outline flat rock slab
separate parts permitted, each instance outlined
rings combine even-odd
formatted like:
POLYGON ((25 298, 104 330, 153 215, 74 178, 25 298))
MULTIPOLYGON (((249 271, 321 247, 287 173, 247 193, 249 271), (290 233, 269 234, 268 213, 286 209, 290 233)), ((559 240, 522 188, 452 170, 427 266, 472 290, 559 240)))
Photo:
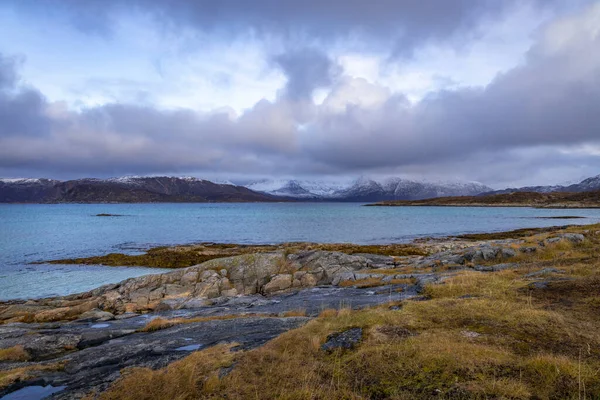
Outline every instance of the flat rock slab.
MULTIPOLYGON (((99 345, 67 354, 53 360, 53 362, 65 362, 65 367, 63 371, 49 373, 36 379, 36 385, 59 387, 65 386, 65 389, 50 396, 49 399, 72 399, 94 390, 103 390, 120 377, 120 369, 128 367, 147 367, 155 369, 164 367, 170 363, 186 356, 191 350, 208 347, 220 343, 239 343, 242 350, 259 346, 288 330, 296 328, 307 322, 310 318, 302 317, 281 318, 253 317, 227 320, 218 320, 177 325, 170 328, 148 333, 136 333, 106 341, 99 345), (188 347, 190 351, 180 351, 188 347)), ((19 388, 14 386, 0 392, 0 396, 19 388)))
POLYGON ((416 294, 415 288, 404 285, 390 285, 381 287, 364 289, 356 288, 318 287, 270 296, 253 295, 230 298, 211 306, 204 306, 192 309, 170 310, 141 315, 128 315, 129 318, 101 322, 85 320, 59 323, 19 323, 0 325, 0 349, 21 345, 35 357, 32 362, 0 365, 0 370, 38 363, 65 362, 64 371, 49 372, 32 381, 12 386, 0 392, 0 397, 27 385, 66 387, 51 395, 49 399, 67 399, 76 398, 92 390, 102 391, 119 377, 121 369, 134 366, 140 367, 161 368, 188 355, 191 351, 201 349, 225 342, 237 342, 242 350, 257 347, 286 331, 300 326, 307 322, 309 317, 276 317, 287 311, 302 310, 309 316, 316 316, 324 309, 349 307, 357 309, 412 297, 416 294), (192 318, 224 315, 237 315, 245 318, 210 321, 182 324, 150 333, 137 332, 153 318, 192 318), (396 291, 402 287, 403 292, 396 291))

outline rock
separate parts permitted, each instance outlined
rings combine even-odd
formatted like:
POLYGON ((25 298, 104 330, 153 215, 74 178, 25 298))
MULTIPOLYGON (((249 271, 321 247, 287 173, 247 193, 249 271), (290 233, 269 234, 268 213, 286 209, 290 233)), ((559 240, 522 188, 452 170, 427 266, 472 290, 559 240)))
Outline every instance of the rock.
POLYGON ((547 289, 549 285, 549 282, 545 281, 536 281, 538 282, 533 282, 527 286, 531 289, 547 289))
POLYGON ((511 258, 516 256, 517 254, 517 253, 514 249, 510 248, 501 248, 499 252, 500 257, 503 258, 511 258))
POLYGON ((585 240, 585 236, 583 234, 569 233, 565 233, 560 235, 561 238, 569 241, 574 244, 581 243, 585 240))
POLYGON ((230 289, 222 290, 221 293, 222 296, 227 297, 233 297, 238 295, 237 289, 233 288, 230 289))
POLYGON ((561 273, 563 272, 559 270, 554 268, 544 268, 541 270, 537 271, 526 274, 525 277, 535 277, 552 273, 561 273))
POLYGON ((31 359, 37 361, 51 359, 71 350, 76 349, 82 337, 80 334, 72 334, 66 333, 64 334, 33 335, 24 343, 23 347, 31 357, 31 359))
POLYGON ((485 272, 495 272, 503 270, 510 269, 518 268, 520 264, 512 263, 502 263, 504 264, 500 264, 489 266, 476 266, 472 268, 476 270, 476 271, 485 272))
POLYGON ((533 246, 524 246, 519 248, 519 251, 523 253, 533 253, 537 251, 537 248, 533 246))
POLYGON ((352 328, 345 331, 337 333, 331 334, 327 337, 327 340, 321 347, 322 350, 328 352, 332 352, 338 349, 352 349, 362 340, 362 336, 363 332, 362 328, 352 328))
POLYGON ((198 281, 199 277, 199 275, 198 271, 189 271, 182 276, 181 280, 181 284, 185 286, 193 285, 194 284, 198 281))
POLYGON ((312 287, 317 285, 317 279, 314 275, 310 274, 305 274, 301 279, 301 286, 306 287, 312 287))
POLYGON ((370 261, 374 266, 381 267, 385 267, 394 266, 395 264, 394 258, 390 256, 362 253, 355 253, 354 256, 358 256, 363 257, 370 261))
POLYGON ((478 333, 473 331, 461 331, 461 335, 468 338, 475 338, 480 336, 482 335, 478 333))
POLYGON ((78 317, 78 320, 101 321, 107 321, 115 319, 115 317, 112 313, 100 310, 96 308, 85 312, 78 317))
POLYGON ((287 289, 292 286, 292 282, 293 276, 290 274, 280 274, 272 278, 263 288, 263 292, 266 294, 271 294, 275 292, 287 289))
POLYGON ((131 318, 139 316, 139 314, 135 313, 128 312, 120 315, 115 316, 115 319, 118 320, 122 320, 131 318))

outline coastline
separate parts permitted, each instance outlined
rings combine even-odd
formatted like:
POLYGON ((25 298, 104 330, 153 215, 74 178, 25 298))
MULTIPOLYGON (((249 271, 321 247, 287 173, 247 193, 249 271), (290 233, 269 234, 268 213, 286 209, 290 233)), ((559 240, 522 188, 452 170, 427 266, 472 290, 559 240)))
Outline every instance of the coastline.
MULTIPOLYGON (((501 365, 511 379, 519 379, 531 394, 549 388, 561 398, 577 387, 577 378, 585 381, 589 394, 600 388, 600 376, 589 373, 549 386, 545 368, 535 376, 532 361, 543 350, 550 370, 558 366, 581 364, 585 371, 597 371, 600 319, 593 316, 595 292, 600 294, 599 270, 600 224, 559 226, 416 240, 408 245, 367 246, 294 243, 277 247, 224 245, 221 250, 247 251, 241 254, 224 254, 190 267, 175 268, 170 272, 130 279, 74 295, 26 301, 0 302, 0 378, 0 396, 40 383, 58 388, 52 399, 66 399, 81 395, 101 399, 121 399, 125 390, 136 398, 148 390, 189 390, 192 398, 204 398, 203 385, 176 386, 169 371, 201 371, 205 357, 218 365, 205 370, 216 377, 213 393, 217 397, 248 398, 260 380, 267 396, 277 398, 277 390, 293 390, 303 379, 308 390, 316 390, 335 365, 330 353, 349 364, 341 378, 351 380, 356 356, 367 362, 360 374, 377 382, 376 390, 388 390, 380 366, 399 361, 405 374, 401 378, 411 398, 427 398, 418 378, 421 365, 434 362, 440 372, 428 375, 426 383, 450 394, 463 387, 466 399, 477 393, 465 388, 461 382, 493 382, 496 367, 501 365), (573 350, 591 344, 591 353, 582 358, 573 350), (258 379, 267 367, 274 381, 258 379), (498 350, 505 354, 486 369, 498 350), (116 372, 129 367, 139 367, 122 376, 116 372), (325 375, 314 375, 316 361, 325 375), (465 370, 459 366, 467 362, 475 367, 465 370), (404 354, 399 359, 388 359, 392 354, 404 354), (442 360, 460 359, 457 365, 442 360), (458 380, 445 380, 448 373, 458 380), (407 361, 416 359, 418 367, 407 361)), ((333 398, 354 393, 353 385, 328 388, 323 396, 333 398)), ((198 245, 206 252, 213 244, 174 246, 167 251, 198 251, 198 245)), ((200 382, 209 378, 199 372, 200 382)))

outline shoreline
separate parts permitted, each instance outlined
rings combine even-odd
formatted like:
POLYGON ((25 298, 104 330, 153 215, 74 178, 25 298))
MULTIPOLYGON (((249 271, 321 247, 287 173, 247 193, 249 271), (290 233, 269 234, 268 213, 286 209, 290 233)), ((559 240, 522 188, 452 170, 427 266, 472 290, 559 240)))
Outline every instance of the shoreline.
POLYGON ((398 204, 382 202, 380 203, 376 203, 362 204, 366 207, 460 207, 495 208, 522 208, 545 209, 571 209, 575 210, 580 209, 596 209, 600 208, 600 205, 583 205, 579 206, 575 205, 561 206, 557 205, 543 206, 539 206, 531 204, 487 204, 483 203, 479 204, 467 203, 459 204, 461 203, 451 204, 422 204, 424 203, 398 204))
MULTIPOLYGON (((532 393, 548 389, 549 372, 570 365, 595 372, 600 366, 600 320, 594 312, 600 293, 600 263, 596 254, 600 246, 600 223, 471 234, 446 238, 424 238, 407 245, 370 246, 310 244, 279 246, 245 246, 241 254, 224 254, 240 246, 222 245, 220 256, 190 267, 177 268, 165 273, 134 278, 73 295, 16 302, 0 302, 0 378, 0 396, 41 384, 59 388, 52 398, 57 400, 88 396, 99 400, 121 398, 122 393, 140 397, 155 382, 174 390, 192 390, 187 398, 203 398, 202 383, 214 379, 213 398, 249 398, 259 381, 270 398, 276 398, 283 381, 287 391, 306 385, 312 394, 336 371, 342 379, 355 380, 352 371, 362 365, 360 374, 376 386, 376 392, 404 386, 412 398, 428 398, 431 392, 420 392, 423 367, 435 372, 425 376, 427 387, 437 387, 449 394, 467 390, 465 399, 474 396, 463 383, 478 379, 495 388, 496 366, 532 393), (196 370, 198 382, 187 389, 178 386, 176 376, 196 370), (389 378, 387 364, 400 363, 404 376, 389 378), (540 353, 549 367, 538 370, 540 353), (217 367, 197 366, 210 359, 217 367), (575 349, 591 349, 583 358, 575 349), (267 369, 274 380, 263 380, 267 369), (340 361, 349 368, 336 369, 340 361), (119 371, 136 366, 123 375, 119 371)), ((584 380, 589 393, 600 393, 600 376, 585 372, 584 377, 560 378, 554 398, 564 398, 577 384, 577 379, 584 380)), ((323 398, 338 398, 355 393, 350 382, 346 393, 334 387, 323 398)), ((185 245, 167 249, 175 253, 184 251, 185 245)), ((202 252, 215 245, 202 245, 202 252)))

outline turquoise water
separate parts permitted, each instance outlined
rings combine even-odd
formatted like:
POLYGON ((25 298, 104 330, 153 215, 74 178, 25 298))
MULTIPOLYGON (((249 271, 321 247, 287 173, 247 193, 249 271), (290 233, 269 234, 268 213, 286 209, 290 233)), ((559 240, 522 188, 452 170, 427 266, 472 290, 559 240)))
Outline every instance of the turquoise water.
POLYGON ((475 232, 501 231, 519 228, 571 224, 586 224, 600 221, 600 210, 549 210, 522 208, 415 207, 364 207, 356 203, 248 203, 242 204, 120 204, 0 205, 0 299, 26 298, 68 294, 88 290, 103 284, 116 282, 130 277, 163 271, 154 269, 63 265, 32 265, 28 263, 53 259, 100 255, 112 252, 138 252, 151 246, 199 242, 270 243, 294 241, 373 243, 405 242, 421 236, 441 236, 475 232), (539 216, 576 215, 587 219, 565 220, 538 219, 539 216), (96 217, 100 213, 121 214, 121 217, 96 217))

